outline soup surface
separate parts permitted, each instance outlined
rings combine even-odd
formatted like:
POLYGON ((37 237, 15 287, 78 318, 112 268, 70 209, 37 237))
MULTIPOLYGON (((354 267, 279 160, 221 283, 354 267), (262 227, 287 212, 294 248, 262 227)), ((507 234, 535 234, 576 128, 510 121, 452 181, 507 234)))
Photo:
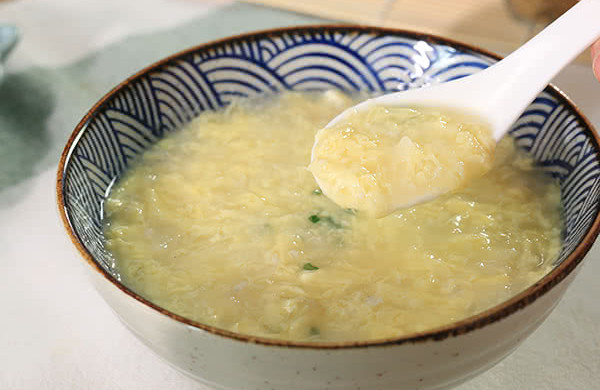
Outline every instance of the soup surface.
POLYGON ((124 284, 151 301, 175 313, 200 322, 241 333, 272 338, 312 341, 354 341, 400 336, 426 330, 468 317, 509 298, 546 274, 560 249, 562 224, 559 186, 532 165, 531 159, 516 149, 510 137, 498 143, 493 169, 463 189, 377 219, 357 210, 341 208, 322 194, 308 168, 315 135, 332 117, 355 102, 336 92, 317 94, 288 93, 267 100, 239 102, 218 113, 204 113, 186 127, 157 143, 115 184, 105 202, 105 246, 114 258, 114 266, 124 284))
POLYGON ((313 149, 310 168, 323 192, 340 206, 357 209, 378 217, 387 215, 400 208, 405 208, 463 186, 491 169, 496 143, 489 128, 476 120, 457 113, 432 109, 396 108, 373 106, 362 112, 353 111, 340 122, 318 131, 313 149))

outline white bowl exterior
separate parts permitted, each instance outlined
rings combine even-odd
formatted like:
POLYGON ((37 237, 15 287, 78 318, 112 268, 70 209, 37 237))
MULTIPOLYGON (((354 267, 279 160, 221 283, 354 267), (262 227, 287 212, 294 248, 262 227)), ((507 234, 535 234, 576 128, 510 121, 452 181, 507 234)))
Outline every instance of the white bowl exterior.
POLYGON ((121 291, 95 270, 89 268, 95 287, 122 321, 142 342, 177 369, 215 389, 234 390, 278 389, 293 390, 320 389, 358 389, 365 390, 388 389, 440 389, 455 386, 492 367, 512 351, 543 322, 559 301, 575 276, 575 271, 548 292, 526 307, 494 323, 458 336, 451 336, 442 340, 431 340, 397 345, 331 349, 315 348, 291 348, 252 343, 224 337, 179 322, 152 309, 121 291))

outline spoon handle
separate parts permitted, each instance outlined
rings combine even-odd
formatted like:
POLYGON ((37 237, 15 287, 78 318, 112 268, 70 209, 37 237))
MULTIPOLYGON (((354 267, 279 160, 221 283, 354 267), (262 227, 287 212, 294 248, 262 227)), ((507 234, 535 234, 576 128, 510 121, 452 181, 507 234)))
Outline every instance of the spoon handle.
POLYGON ((339 122, 350 112, 362 110, 374 104, 386 106, 423 106, 452 109, 471 114, 485 120, 490 127, 496 140, 500 140, 523 111, 557 73, 595 40, 600 37, 600 0, 582 0, 567 12, 522 46, 504 59, 478 73, 458 79, 433 85, 428 87, 387 94, 365 101, 345 111, 332 120, 327 126, 332 126, 339 122))
POLYGON ((480 96, 483 105, 481 109, 492 122, 495 138, 499 139, 519 116, 523 110, 551 80, 556 74, 596 40, 600 35, 600 0, 582 0, 526 43, 497 64, 464 80, 480 85, 478 90, 490 96, 480 96), (498 107, 502 107, 502 112, 498 112, 498 107))

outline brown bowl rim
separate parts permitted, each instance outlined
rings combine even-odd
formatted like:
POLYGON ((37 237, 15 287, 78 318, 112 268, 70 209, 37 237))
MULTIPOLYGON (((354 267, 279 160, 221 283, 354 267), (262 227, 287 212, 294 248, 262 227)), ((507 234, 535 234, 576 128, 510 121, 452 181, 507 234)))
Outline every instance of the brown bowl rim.
MULTIPOLYGON (((478 314, 450 324, 427 331, 410 334, 406 336, 362 341, 338 342, 302 342, 258 337, 229 331, 197 322, 171 312, 145 299, 122 284, 114 277, 103 269, 84 246, 70 223, 64 200, 64 183, 66 164, 72 149, 90 122, 110 99, 125 88, 133 81, 170 64, 193 53, 244 40, 254 40, 266 37, 277 37, 287 34, 297 34, 311 32, 357 32, 406 37, 425 41, 432 44, 446 45, 486 56, 499 61, 501 56, 479 47, 432 34, 401 29, 349 24, 315 24, 260 30, 231 36, 197 45, 164 58, 140 70, 120 83, 100 99, 85 115, 77 125, 70 136, 62 153, 58 166, 56 187, 57 195, 57 204, 62 222, 72 242, 86 261, 109 282, 134 299, 160 313, 180 323, 220 336, 239 341, 264 345, 291 348, 326 349, 338 349, 380 347, 430 341, 438 341, 468 333, 501 320, 529 305, 545 294, 569 275, 582 261, 600 232, 600 204, 596 209, 596 216, 585 236, 569 256, 549 273, 533 285, 509 299, 478 314)), ((558 88, 549 83, 545 90, 571 109, 577 116, 580 123, 588 133, 595 144, 596 150, 600 150, 600 140, 593 126, 574 103, 558 88)))

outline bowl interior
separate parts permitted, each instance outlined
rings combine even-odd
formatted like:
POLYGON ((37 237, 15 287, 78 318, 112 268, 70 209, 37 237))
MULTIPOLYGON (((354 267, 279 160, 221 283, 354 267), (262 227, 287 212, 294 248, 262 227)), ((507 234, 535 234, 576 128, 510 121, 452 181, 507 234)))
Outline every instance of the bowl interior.
MULTIPOLYGON (((111 184, 140 153, 168 133, 176 130, 204 111, 217 109, 226 105, 233 99, 286 90, 320 90, 333 88, 349 92, 363 90, 375 92, 403 90, 456 79, 476 72, 496 61, 493 56, 459 44, 408 32, 330 26, 326 27, 303 27, 241 36, 198 47, 171 57, 142 71, 116 88, 95 106, 76 129, 63 155, 62 176, 62 198, 65 214, 76 239, 102 269, 116 281, 110 255, 103 249, 102 228, 102 202, 111 184)), ((600 196, 598 146, 590 126, 573 105, 553 87, 547 87, 533 102, 514 125, 511 131, 519 146, 531 153, 536 162, 560 181, 566 224, 563 247, 556 264, 563 262, 583 240, 597 216, 600 196)))

